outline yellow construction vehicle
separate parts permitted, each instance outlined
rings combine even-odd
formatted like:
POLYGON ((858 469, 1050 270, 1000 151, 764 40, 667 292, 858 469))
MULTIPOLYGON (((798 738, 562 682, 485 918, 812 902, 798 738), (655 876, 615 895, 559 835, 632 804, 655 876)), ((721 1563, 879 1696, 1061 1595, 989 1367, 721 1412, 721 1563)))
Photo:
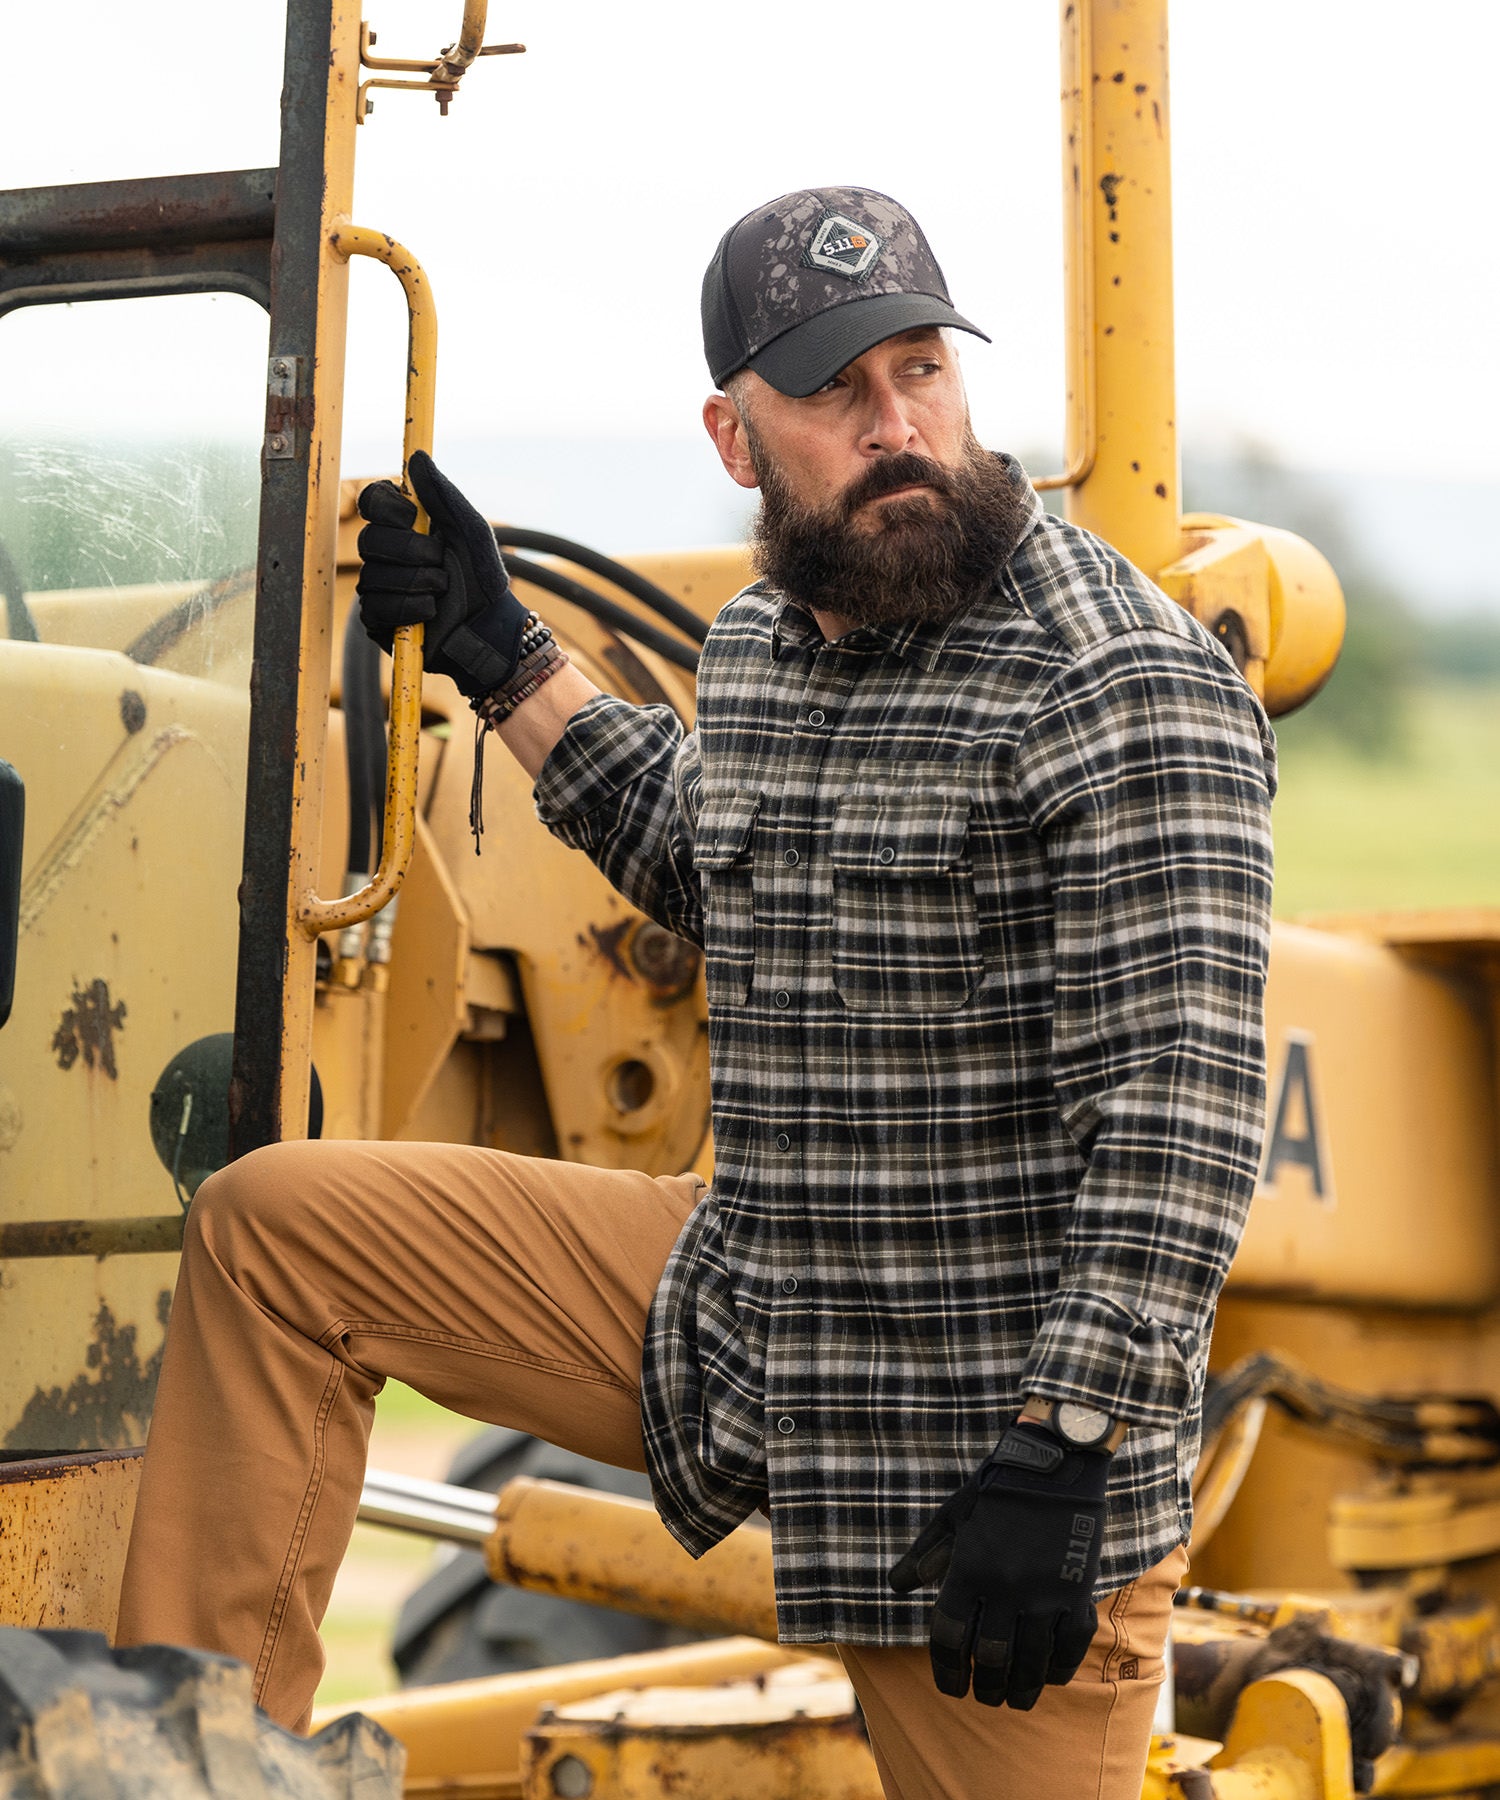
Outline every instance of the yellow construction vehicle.
MULTIPOLYGON (((419 638, 403 633, 385 684, 351 613, 355 488, 339 479, 338 439, 350 259, 372 257, 399 282, 410 318, 405 451, 431 444, 435 302, 416 256, 352 212, 354 148, 375 87, 413 87, 451 98, 484 46, 484 0, 467 0, 456 42, 427 59, 378 57, 367 24, 330 0, 289 0, 278 166, 0 194, 0 311, 162 294, 235 293, 269 311, 254 568, 224 558, 169 585, 33 578, 42 545, 17 538, 0 558, 8 631, 0 655, 0 1052, 0 1330, 0 1624, 109 1632, 185 1208, 204 1173, 256 1145, 305 1132, 470 1141, 603 1164, 708 1171, 705 1002, 697 952, 643 918, 531 823, 528 784, 496 754, 483 801, 494 858, 471 854, 469 713, 446 682, 421 681, 419 638)), ((1452 1795, 1500 1791, 1500 1300, 1496 1221, 1500 911, 1475 910, 1278 926, 1269 995, 1270 1114, 1260 1192, 1219 1318, 1190 1602, 1179 1614, 1176 1719, 1164 1718, 1146 1783, 1149 1796, 1452 1795)), ((517 1479, 498 1498, 371 1474, 365 1516, 483 1549, 495 1578, 720 1633, 710 1642, 406 1693, 364 1707, 406 1746, 408 1794, 640 1796, 876 1795, 847 1686, 828 1662, 776 1647, 764 1534, 746 1530, 691 1566, 641 1505, 517 1479)), ((1041 481, 1222 639, 1274 714, 1308 701, 1334 665, 1343 624, 1338 582, 1316 549, 1280 530, 1180 509, 1174 398, 1165 0, 1083 0, 1061 6, 1068 327, 1067 466, 1041 481)), ((574 657, 604 689, 692 714, 694 650, 706 623, 749 574, 740 546, 613 562, 566 541, 502 524, 501 545, 574 657)), ((69 1763, 66 1655, 34 1639, 14 1650, 35 1692, 31 1766, 55 1763, 53 1790, 0 1764, 0 1793, 94 1791, 69 1763)), ((371 1727, 330 1723, 319 1754, 352 1791, 386 1758, 371 1727)), ((178 1686, 158 1668, 137 1699, 170 1712, 178 1686)), ((197 1718, 224 1717, 227 1700, 198 1673, 197 1718)), ((241 1687, 223 1743, 247 1741, 241 1687)), ((91 1741, 116 1741, 105 1699, 91 1741)))

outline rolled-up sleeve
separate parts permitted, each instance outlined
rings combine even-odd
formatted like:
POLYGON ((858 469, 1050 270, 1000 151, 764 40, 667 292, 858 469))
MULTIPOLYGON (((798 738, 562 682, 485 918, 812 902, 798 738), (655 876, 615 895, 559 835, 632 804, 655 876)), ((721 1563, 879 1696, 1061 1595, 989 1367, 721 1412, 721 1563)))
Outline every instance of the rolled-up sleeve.
POLYGON ((1156 628, 1113 636, 1068 666, 1033 711, 1018 752, 1018 787, 1043 849, 1055 904, 1055 986, 1050 1066, 1059 1114, 1085 1165, 1067 1230, 1058 1284, 1026 1363, 1023 1392, 1091 1403, 1133 1423, 1168 1425, 1192 1402, 1216 1300, 1240 1237, 1253 1190, 1264 1118, 1263 992, 1269 945, 1272 870, 1269 808, 1275 782, 1273 740, 1254 695, 1213 646, 1156 628))
POLYGON ((541 770, 533 793, 539 819, 563 842, 586 853, 616 889, 651 918, 678 935, 702 944, 701 898, 691 856, 701 780, 696 741, 667 706, 639 707, 603 694, 576 712, 541 770))

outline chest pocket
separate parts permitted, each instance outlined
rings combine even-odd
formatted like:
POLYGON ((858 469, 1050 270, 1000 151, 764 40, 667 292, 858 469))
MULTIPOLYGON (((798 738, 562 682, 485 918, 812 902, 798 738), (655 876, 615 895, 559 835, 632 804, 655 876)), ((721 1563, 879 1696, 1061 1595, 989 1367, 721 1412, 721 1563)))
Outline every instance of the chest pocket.
POLYGON ((703 910, 706 987, 710 1005, 743 1005, 753 975, 755 926, 752 885, 755 824, 762 800, 758 793, 732 792, 704 796, 700 806, 694 850, 694 866, 700 878, 703 910))
POLYGON ((968 851, 969 806, 964 796, 916 791, 890 796, 847 795, 838 806, 829 843, 834 875, 833 983, 848 1011, 953 1011, 966 1003, 983 972, 973 878, 968 851))

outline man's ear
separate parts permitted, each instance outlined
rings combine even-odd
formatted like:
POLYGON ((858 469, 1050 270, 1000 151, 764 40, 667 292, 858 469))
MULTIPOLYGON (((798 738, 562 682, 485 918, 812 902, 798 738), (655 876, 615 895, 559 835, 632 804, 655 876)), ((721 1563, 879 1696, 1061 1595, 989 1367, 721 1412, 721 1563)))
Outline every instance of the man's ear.
POLYGON ((705 400, 702 413, 703 421, 728 474, 740 486, 753 489, 759 486, 759 480, 753 464, 743 420, 734 401, 726 393, 716 392, 705 400))

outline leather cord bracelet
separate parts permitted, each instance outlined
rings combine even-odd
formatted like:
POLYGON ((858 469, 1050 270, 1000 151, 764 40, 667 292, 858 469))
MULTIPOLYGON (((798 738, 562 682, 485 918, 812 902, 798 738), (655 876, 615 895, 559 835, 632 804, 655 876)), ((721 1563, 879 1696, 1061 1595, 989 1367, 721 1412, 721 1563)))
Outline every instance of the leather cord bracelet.
POLYGON ((470 798, 469 821, 477 856, 480 852, 483 832, 482 802, 484 742, 487 731, 497 728, 571 660, 556 642, 550 628, 532 611, 527 617, 519 646, 519 660, 509 679, 488 694, 472 697, 469 703, 476 716, 474 767, 470 798))

